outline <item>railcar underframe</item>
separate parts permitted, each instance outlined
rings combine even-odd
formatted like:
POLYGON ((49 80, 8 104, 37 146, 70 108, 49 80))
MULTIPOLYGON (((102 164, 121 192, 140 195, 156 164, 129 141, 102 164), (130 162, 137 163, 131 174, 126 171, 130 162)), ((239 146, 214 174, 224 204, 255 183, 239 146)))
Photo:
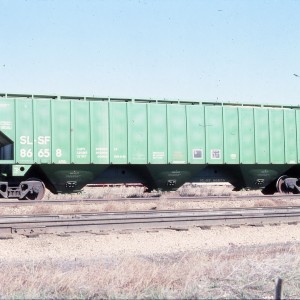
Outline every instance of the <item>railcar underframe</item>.
POLYGON ((21 200, 39 200, 43 198, 46 188, 55 194, 60 193, 78 193, 85 185, 90 183, 101 184, 134 184, 139 183, 145 186, 147 191, 156 190, 162 190, 167 191, 175 190, 187 182, 213 182, 217 183, 222 182, 229 182, 234 186, 235 190, 246 189, 261 189, 264 194, 272 194, 277 191, 281 193, 300 193, 300 187, 299 179, 295 176, 300 171, 298 166, 292 166, 288 170, 286 165, 271 166, 267 165, 256 166, 250 165, 239 166, 233 165, 207 165, 203 166, 193 165, 108 165, 76 165, 1 165, 0 197, 5 198, 17 198, 21 200), (23 176, 18 176, 18 174, 25 172, 23 176))

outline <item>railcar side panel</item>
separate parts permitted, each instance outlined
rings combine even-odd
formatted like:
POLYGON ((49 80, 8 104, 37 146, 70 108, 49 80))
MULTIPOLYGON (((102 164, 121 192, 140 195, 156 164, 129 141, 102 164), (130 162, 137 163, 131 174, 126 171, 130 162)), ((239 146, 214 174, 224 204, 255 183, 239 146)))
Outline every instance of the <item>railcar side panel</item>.
POLYGON ((109 113, 108 102, 102 102, 90 101, 90 116, 91 138, 91 162, 95 164, 109 164, 109 113))
POLYGON ((254 113, 255 135, 255 151, 256 163, 261 164, 268 164, 270 161, 270 148, 269 125, 269 116, 268 109, 254 108, 254 113))
POLYGON ((207 163, 214 164, 222 164, 224 155, 223 146, 223 110, 221 106, 205 106, 205 119, 206 141, 206 159, 207 163))
POLYGON ((254 127, 253 108, 238 108, 239 114, 239 130, 240 152, 240 163, 243 164, 254 164, 255 162, 255 146, 254 131, 254 127))
POLYGON ((167 118, 168 140, 168 163, 181 164, 187 163, 187 144, 186 121, 186 114, 184 105, 171 105, 167 107, 167 118))
POLYGON ((32 164, 34 161, 34 145, 33 122, 33 118, 32 99, 28 100, 24 100, 16 101, 16 148, 15 146, 16 152, 16 162, 22 164, 32 164))
POLYGON ((109 111, 110 117, 110 162, 114 164, 127 164, 128 160, 128 155, 127 150, 128 152, 127 144, 128 146, 127 125, 127 103, 116 102, 114 103, 110 103, 109 111))
POLYGON ((298 160, 297 161, 299 165, 300 161, 300 111, 299 109, 295 111, 296 119, 296 134, 297 150, 297 156, 298 160))
POLYGON ((38 163, 51 163, 52 160, 51 155, 51 135, 52 137, 51 128, 51 104, 50 100, 34 100, 33 103, 33 108, 34 130, 34 161, 38 163))
POLYGON ((89 164, 91 160, 90 159, 90 150, 91 146, 90 145, 90 126, 89 119, 90 121, 89 110, 90 112, 89 106, 89 102, 83 101, 72 101, 71 104, 71 162, 77 164, 89 164))
POLYGON ((154 104, 148 104, 148 162, 152 164, 166 164, 167 162, 168 147, 167 124, 167 110, 165 104, 158 105, 154 104))
POLYGON ((274 109, 270 109, 269 113, 270 134, 270 162, 274 164, 284 164, 285 162, 285 142, 284 131, 283 112, 282 110, 274 109))
POLYGON ((15 101, 12 99, 5 99, 0 101, 0 159, 2 164, 7 163, 14 163, 15 155, 14 157, 15 139, 15 101))
POLYGON ((127 104, 128 114, 128 163, 133 164, 146 164, 148 156, 147 153, 147 104, 136 104, 130 103, 127 104))
POLYGON ((297 139, 296 135, 297 131, 296 124, 296 118, 295 111, 293 110, 284 110, 284 127, 285 147, 285 162, 288 164, 295 164, 297 161, 297 139))
POLYGON ((71 160, 70 156, 71 142, 71 138, 70 133, 71 129, 70 100, 65 100, 63 101, 52 101, 51 109, 52 121, 52 162, 59 164, 70 164, 71 160))
POLYGON ((188 163, 195 164, 204 164, 206 159, 205 154, 205 129, 204 110, 204 106, 194 105, 186 107, 187 119, 187 134, 188 156, 188 163))
POLYGON ((238 113, 238 109, 235 107, 223 107, 223 115, 224 145, 224 163, 229 164, 238 164, 239 162, 239 132, 238 113))

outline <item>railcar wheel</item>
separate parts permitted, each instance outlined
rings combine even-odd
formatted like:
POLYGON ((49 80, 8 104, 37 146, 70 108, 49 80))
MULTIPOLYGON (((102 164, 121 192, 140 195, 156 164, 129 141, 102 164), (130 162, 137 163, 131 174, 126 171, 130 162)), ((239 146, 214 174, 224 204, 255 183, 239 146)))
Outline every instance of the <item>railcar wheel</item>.
POLYGON ((46 188, 45 187, 44 183, 38 179, 32 178, 29 179, 24 182, 30 187, 29 190, 23 199, 24 200, 42 200, 43 196, 44 198, 46 188))
POLYGON ((284 181, 284 180, 289 177, 285 175, 284 175, 280 177, 279 177, 276 183, 276 187, 277 191, 283 194, 289 194, 289 191, 284 181))

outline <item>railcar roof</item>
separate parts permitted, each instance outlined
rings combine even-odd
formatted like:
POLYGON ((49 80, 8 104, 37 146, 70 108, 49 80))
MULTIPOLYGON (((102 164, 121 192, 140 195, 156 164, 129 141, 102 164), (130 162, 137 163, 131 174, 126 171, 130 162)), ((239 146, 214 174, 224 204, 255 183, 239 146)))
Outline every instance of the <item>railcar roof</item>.
POLYGON ((277 108, 283 108, 300 109, 300 105, 288 105, 266 104, 245 103, 233 102, 219 102, 196 100, 192 100, 170 99, 156 99, 150 98, 146 99, 136 98, 129 98, 109 97, 87 96, 71 96, 53 95, 31 94, 22 94, 4 93, 0 93, 0 98, 8 99, 6 98, 21 99, 46 99, 61 100, 96 101, 119 102, 146 103, 169 104, 197 105, 218 106, 233 106, 254 107, 277 108))

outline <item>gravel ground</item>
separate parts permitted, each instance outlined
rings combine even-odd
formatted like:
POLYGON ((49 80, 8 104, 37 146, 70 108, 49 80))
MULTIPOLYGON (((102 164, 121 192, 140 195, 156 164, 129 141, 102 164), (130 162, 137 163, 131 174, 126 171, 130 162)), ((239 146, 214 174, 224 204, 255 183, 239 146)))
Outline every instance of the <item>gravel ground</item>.
MULTIPOLYGON (((1 254, 0 263, 2 272, 0 294, 1 299, 37 299, 60 298, 71 299, 86 298, 90 299, 107 298, 121 299, 194 298, 236 298, 265 298, 272 299, 274 294, 274 280, 279 277, 284 279, 283 298, 297 298, 300 292, 299 280, 300 228, 300 224, 258 227, 242 226, 238 228, 222 227, 213 227, 209 229, 191 228, 187 231, 161 230, 122 232, 112 232, 104 234, 80 233, 68 236, 44 235, 35 238, 15 235, 12 239, 0 239, 1 254)), ((192 203, 181 201, 173 202, 166 197, 146 204, 122 202, 97 205, 59 205, 51 206, 40 203, 30 208, 21 206, 2 208, 2 214, 40 213, 83 210, 98 211, 151 209, 154 205, 158 209, 200 208, 227 207, 279 206, 287 205, 286 200, 274 199, 227 201, 211 201, 192 203)), ((297 198, 287 203, 297 205, 299 201, 297 198)))
MULTIPOLYGON (((299 268, 300 238, 300 224, 258 227, 242 226, 238 228, 216 227, 206 230, 191 227, 188 231, 162 230, 122 232, 113 232, 106 234, 74 234, 70 236, 44 235, 34 238, 16 235, 11 239, 0 239, 1 254, 0 263, 3 272, 1 281, 0 298, 26 299, 39 298, 96 298, 168 298, 177 299, 179 294, 183 298, 273 298, 274 288, 274 279, 280 276, 285 280, 284 297, 293 298, 300 293, 299 281, 300 275, 296 272, 299 268)), ((123 202, 98 205, 62 206, 48 206, 42 203, 32 207, 3 207, 2 214, 42 213, 82 209, 93 211, 130 210, 149 209, 154 206, 158 209, 179 209, 187 206, 191 208, 242 207, 267 206, 298 205, 300 199, 295 198, 287 203, 285 199, 276 199, 200 202, 191 204, 182 201, 172 202, 166 197, 160 200, 154 200, 146 204, 142 204, 123 202)), ((211 194, 210 188, 207 193, 211 194)))
POLYGON ((238 228, 220 227, 216 227, 209 230, 203 230, 199 228, 193 228, 187 231, 182 231, 162 230, 155 232, 144 232, 140 231, 123 234, 114 232, 106 235, 84 234, 75 234, 71 236, 64 237, 53 235, 43 235, 37 238, 28 238, 21 236, 17 236, 12 239, 6 240, 0 240, 1 254, 0 262, 19 261, 67 260, 88 260, 97 258, 144 255, 148 256, 157 255, 167 255, 192 251, 216 250, 225 247, 230 247, 254 245, 287 244, 296 243, 300 242, 300 225, 281 225, 279 226, 251 227, 245 226, 238 228))
MULTIPOLYGON (((115 232, 103 235, 89 234, 75 234, 71 236, 42 235, 37 238, 29 238, 22 236, 16 236, 12 239, 6 240, 0 240, 1 254, 0 261, 41 261, 50 259, 55 260, 70 260, 123 256, 150 255, 162 255, 176 253, 184 253, 190 251, 204 251, 216 250, 225 247, 295 243, 300 242, 300 225, 281 225, 279 226, 251 227, 243 226, 239 228, 215 227, 209 230, 203 230, 199 228, 192 228, 187 231, 162 230, 149 232, 137 231, 124 234, 115 232)), ((1 208, 1 214, 15 214, 48 213, 76 211, 122 211, 147 210, 154 207, 158 209, 207 208, 272 206, 293 205, 300 205, 298 197, 288 201, 281 199, 265 199, 259 200, 251 199, 251 195, 259 194, 259 191, 250 191, 232 192, 232 186, 194 186, 186 185, 177 192, 183 195, 190 194, 202 196, 207 195, 250 195, 249 200, 223 201, 194 202, 178 201, 169 201, 168 194, 162 195, 161 199, 154 199, 149 203, 138 203, 130 202, 94 204, 87 205, 81 204, 77 207, 69 205, 49 206, 42 203, 29 207, 5 207, 1 208)), ((140 188, 108 188, 100 189, 101 193, 115 195, 140 193, 140 188)), ((100 193, 99 189, 87 188, 83 193, 87 198, 94 197, 100 193)))

